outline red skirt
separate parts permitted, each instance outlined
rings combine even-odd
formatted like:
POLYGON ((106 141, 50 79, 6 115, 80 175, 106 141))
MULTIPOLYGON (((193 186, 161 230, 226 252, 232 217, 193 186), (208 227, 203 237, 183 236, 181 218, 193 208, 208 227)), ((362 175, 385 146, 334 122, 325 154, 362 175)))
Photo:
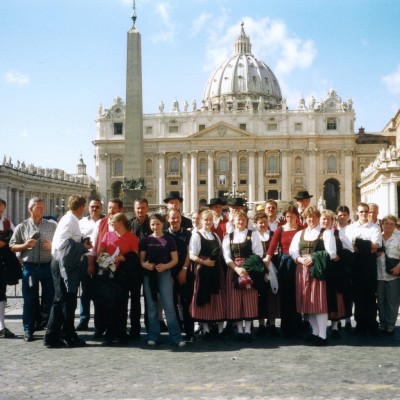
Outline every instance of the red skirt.
POLYGON ((252 288, 248 289, 243 288, 237 290, 234 286, 233 276, 237 273, 228 267, 226 280, 227 294, 227 319, 231 321, 250 320, 258 319, 258 290, 252 288))
POLYGON ((346 312, 344 302, 344 298, 342 293, 336 293, 337 307, 337 311, 335 311, 329 312, 329 320, 336 321, 337 321, 346 317, 346 312))
POLYGON ((217 322, 226 320, 226 287, 224 274, 221 267, 220 270, 220 289, 218 294, 212 294, 210 302, 202 306, 196 305, 196 300, 199 287, 199 267, 201 268, 200 264, 196 264, 195 269, 194 293, 190 307, 190 313, 194 321, 199 322, 217 322))
POLYGON ((297 264, 296 271, 296 304, 297 312, 301 313, 316 314, 328 313, 326 289, 326 282, 323 280, 318 280, 311 276, 310 269, 301 264, 297 264))

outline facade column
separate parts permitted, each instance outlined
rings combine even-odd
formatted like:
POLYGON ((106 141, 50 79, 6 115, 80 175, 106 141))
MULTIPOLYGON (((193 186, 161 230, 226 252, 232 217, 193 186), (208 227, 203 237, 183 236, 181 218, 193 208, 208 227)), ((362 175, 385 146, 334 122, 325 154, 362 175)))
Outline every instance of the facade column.
POLYGON ((282 149, 281 152, 281 200, 290 201, 292 198, 290 187, 291 187, 291 182, 290 178, 288 160, 290 151, 287 149, 282 149))
POLYGON ((318 192, 317 181, 317 154, 318 150, 316 148, 312 149, 308 149, 308 184, 306 188, 305 188, 309 193, 314 195, 314 197, 318 198, 319 190, 318 192))
POLYGON ((25 200, 25 193, 22 189, 19 193, 19 219, 20 217, 19 223, 20 223, 26 219, 25 200))
POLYGON ((195 151, 191 153, 191 204, 191 212, 196 210, 198 208, 197 191, 197 152, 195 151))
POLYGON ((164 154, 163 152, 158 154, 158 197, 159 199, 158 203, 161 204, 163 203, 163 199, 165 198, 165 152, 164 154))
POLYGON ((236 183, 236 187, 237 187, 239 183, 237 180, 238 174, 237 175, 238 167, 237 156, 238 152, 236 151, 232 151, 230 152, 231 156, 231 160, 232 164, 231 163, 232 172, 231 177, 232 175, 232 179, 231 183, 232 187, 232 192, 234 189, 234 183, 236 183))
POLYGON ((183 153, 182 156, 182 187, 183 207, 182 211, 185 215, 189 212, 188 207, 189 209, 189 166, 188 153, 183 153))
POLYGON ((213 151, 209 151, 207 152, 208 164, 208 201, 210 201, 212 197, 213 199, 214 197, 214 153, 213 151))
POLYGON ((250 202, 254 202, 255 200, 255 150, 251 149, 249 150, 248 151, 248 200, 250 202))
POLYGON ((344 161, 344 202, 341 201, 341 203, 346 205, 352 210, 354 205, 353 204, 353 178, 352 165, 353 153, 352 149, 345 149, 344 152, 345 156, 344 161))
POLYGON ((257 200, 260 201, 265 199, 264 177, 264 151, 259 151, 257 152, 258 170, 258 181, 257 200))

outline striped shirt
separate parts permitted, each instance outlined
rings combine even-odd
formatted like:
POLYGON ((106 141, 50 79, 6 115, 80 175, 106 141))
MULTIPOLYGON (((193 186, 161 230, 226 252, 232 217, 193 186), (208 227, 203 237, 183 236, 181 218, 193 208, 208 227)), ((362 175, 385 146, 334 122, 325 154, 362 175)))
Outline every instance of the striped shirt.
POLYGON ((43 249, 44 240, 52 241, 57 225, 43 218, 38 225, 30 217, 16 227, 9 244, 10 248, 17 244, 23 244, 29 240, 36 232, 40 233, 40 238, 38 239, 37 244, 34 248, 26 249, 21 252, 21 257, 24 263, 35 263, 37 264, 48 263, 52 260, 51 251, 43 249))

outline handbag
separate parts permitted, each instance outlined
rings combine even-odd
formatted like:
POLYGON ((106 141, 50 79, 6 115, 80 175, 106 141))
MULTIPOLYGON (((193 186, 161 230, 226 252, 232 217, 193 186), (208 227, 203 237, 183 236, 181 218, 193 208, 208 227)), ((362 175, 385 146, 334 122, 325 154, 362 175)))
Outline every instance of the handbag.
POLYGON ((391 270, 397 266, 400 262, 400 260, 395 258, 388 257, 386 253, 385 254, 385 268, 387 273, 391 275, 393 275, 392 274, 391 270))
POLYGON ((0 259, 0 268, 2 269, 5 283, 10 286, 18 285, 20 279, 22 279, 22 268, 20 263, 18 259, 14 253, 7 247, 1 252, 0 259))

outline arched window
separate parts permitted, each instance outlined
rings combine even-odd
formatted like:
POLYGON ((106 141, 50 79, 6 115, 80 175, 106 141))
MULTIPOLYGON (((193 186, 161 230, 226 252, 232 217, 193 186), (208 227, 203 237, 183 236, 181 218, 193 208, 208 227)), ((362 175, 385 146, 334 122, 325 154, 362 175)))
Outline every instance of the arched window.
POLYGON ((269 171, 278 171, 278 164, 277 157, 275 156, 270 156, 268 160, 268 167, 269 171))
POLYGON ((240 172, 243 173, 247 172, 247 159, 245 157, 241 157, 240 160, 240 172))
POLYGON ((177 173, 179 172, 179 160, 175 157, 170 160, 170 172, 177 173))
POLYGON ((222 172, 226 172, 228 171, 227 164, 227 158, 225 157, 220 157, 219 160, 219 171, 222 172))
POLYGON ((333 155, 332 155, 328 157, 327 162, 327 169, 328 173, 336 172, 337 170, 337 164, 336 157, 333 155))
POLYGON ((117 159, 116 161, 115 159, 114 170, 114 175, 117 176, 121 176, 123 173, 123 164, 121 159, 117 159))
POLYGON ((146 159, 146 175, 152 175, 153 166, 152 165, 152 160, 148 159, 147 161, 146 159))
POLYGON ((295 157, 295 172, 297 173, 301 173, 303 169, 302 164, 302 158, 300 156, 296 156, 298 157, 295 157))
POLYGON ((202 158, 200 160, 200 167, 199 165, 200 170, 200 174, 206 174, 207 172, 207 164, 206 159, 202 158))

